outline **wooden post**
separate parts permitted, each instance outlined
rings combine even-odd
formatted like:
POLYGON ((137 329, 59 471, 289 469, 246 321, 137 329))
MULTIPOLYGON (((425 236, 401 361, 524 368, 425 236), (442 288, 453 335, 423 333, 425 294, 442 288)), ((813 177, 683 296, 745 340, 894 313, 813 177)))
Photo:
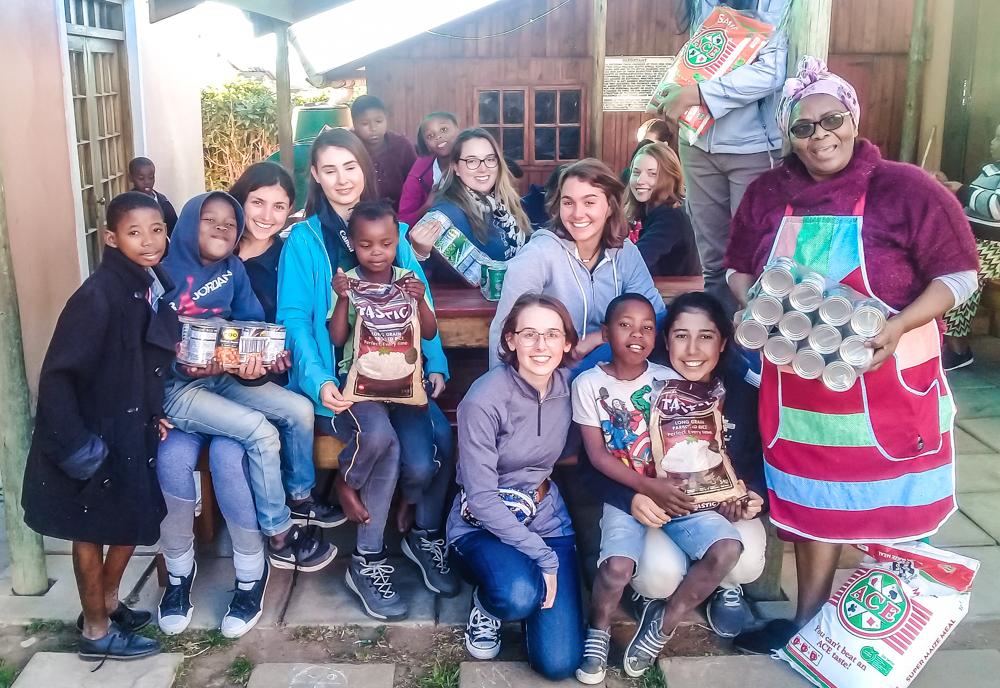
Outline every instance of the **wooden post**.
POLYGON ((916 0, 914 5, 908 61, 905 98, 901 137, 900 161, 911 163, 915 162, 919 120, 919 102, 920 84, 923 78, 926 40, 926 0, 916 0))
POLYGON ((789 41, 787 65, 789 75, 794 75, 799 58, 808 55, 826 60, 828 56, 832 7, 832 0, 792 1, 788 25, 788 35, 789 41))
POLYGON ((21 500, 23 476, 31 439, 31 424, 28 389, 24 362, 21 325, 9 238, 2 176, 0 176, 0 478, 2 482, 6 529, 10 550, 12 590, 17 595, 42 595, 49 589, 42 537, 25 525, 21 500))
POLYGON ((592 0, 592 24, 590 33, 592 64, 592 74, 588 113, 589 124, 588 149, 588 154, 593 157, 601 158, 603 141, 603 102, 604 80, 604 64, 606 52, 607 0, 592 0))
POLYGON ((281 164, 290 174, 294 175, 294 153, 292 133, 291 109, 291 95, 289 63, 288 25, 283 22, 275 22, 275 32, 277 43, 276 74, 278 140, 281 164))

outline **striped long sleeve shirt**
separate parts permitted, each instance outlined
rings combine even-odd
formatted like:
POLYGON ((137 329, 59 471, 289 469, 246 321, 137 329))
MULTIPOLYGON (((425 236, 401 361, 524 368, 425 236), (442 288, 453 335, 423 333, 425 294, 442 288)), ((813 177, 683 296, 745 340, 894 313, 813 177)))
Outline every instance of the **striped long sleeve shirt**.
POLYGON ((973 220, 983 220, 991 222, 1000 222, 1000 162, 995 162, 984 166, 976 179, 970 183, 962 186, 957 193, 958 199, 963 203, 967 215, 973 220))

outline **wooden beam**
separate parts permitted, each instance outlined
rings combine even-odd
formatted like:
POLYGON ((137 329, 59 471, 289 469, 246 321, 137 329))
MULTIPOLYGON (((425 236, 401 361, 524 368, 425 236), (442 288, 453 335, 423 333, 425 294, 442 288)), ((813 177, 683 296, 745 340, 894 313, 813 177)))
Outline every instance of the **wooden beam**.
POLYGON ((276 72, 277 108, 278 139, 281 165, 294 177, 294 154, 292 128, 292 113, 289 62, 288 24, 276 24, 275 31, 277 42, 276 72))
POLYGON ((587 151, 590 156, 600 158, 602 153, 603 135, 603 102, 604 80, 604 64, 606 52, 607 17, 607 0, 592 0, 592 16, 590 37, 592 64, 592 74, 589 97, 589 106, 588 110, 589 130, 587 151))
POLYGON ((49 589, 42 537, 25 525, 21 499, 25 467, 31 440, 31 424, 28 389, 24 360, 21 324, 6 215, 3 181, 0 176, 0 420, 0 479, 2 483, 6 531, 10 550, 12 591, 18 595, 42 595, 49 589))
POLYGON ((789 43, 787 65, 789 76, 794 75, 798 61, 802 56, 807 55, 826 60, 829 52, 830 31, 832 8, 832 0, 810 0, 806 2, 792 2, 788 26, 789 43))
POLYGON ((910 39, 904 109, 901 136, 900 161, 911 163, 915 162, 920 109, 920 86, 923 76, 926 53, 927 5, 926 0, 916 0, 914 5, 910 39))

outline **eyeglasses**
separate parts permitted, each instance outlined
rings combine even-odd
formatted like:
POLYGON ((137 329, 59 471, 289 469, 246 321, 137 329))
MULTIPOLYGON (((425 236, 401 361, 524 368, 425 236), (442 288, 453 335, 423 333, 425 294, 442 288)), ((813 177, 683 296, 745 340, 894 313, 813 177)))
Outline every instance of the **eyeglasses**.
POLYGON ((834 131, 838 129, 843 125, 845 118, 852 114, 849 112, 838 112, 829 114, 816 121, 811 121, 799 120, 792 125, 789 130, 790 134, 796 138, 803 139, 809 138, 814 134, 817 123, 826 131, 834 131))
POLYGON ((478 169, 482 163, 486 168, 491 169, 496 168, 499 163, 499 159, 497 155, 489 155, 484 158, 469 157, 463 158, 459 158, 459 160, 465 163, 467 169, 471 171, 478 169))
POLYGON ((538 342, 539 337, 543 338, 546 344, 556 344, 562 341, 566 335, 562 330, 554 329, 550 329, 543 332, 540 332, 532 328, 524 328, 524 329, 512 332, 524 346, 533 346, 538 342))

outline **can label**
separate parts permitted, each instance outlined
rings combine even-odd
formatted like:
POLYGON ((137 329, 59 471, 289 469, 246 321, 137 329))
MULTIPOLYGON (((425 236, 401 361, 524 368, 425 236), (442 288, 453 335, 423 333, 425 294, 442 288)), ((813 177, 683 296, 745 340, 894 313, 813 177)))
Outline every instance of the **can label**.
POLYGON ((432 211, 427 214, 426 219, 436 220, 441 223, 444 229, 435 242, 434 247, 454 271, 470 286, 479 286, 481 278, 481 265, 490 261, 489 256, 475 246, 464 233, 455 227, 448 216, 439 211, 432 211))
POLYGON ((218 338, 216 343, 215 356, 223 367, 231 369, 240 367, 241 362, 240 349, 241 326, 234 324, 229 324, 219 328, 218 338))
POLYGON ((489 301, 499 301, 506 270, 506 263, 499 261, 492 261, 481 264, 481 274, 480 285, 481 291, 485 299, 489 301))
POLYGON ((793 359, 797 348, 795 343, 784 337, 780 336, 775 336, 768 339, 764 347, 764 355, 767 360, 776 365, 788 365, 793 359))
POLYGON ((286 331, 284 326, 273 324, 267 324, 267 338, 263 354, 263 363, 272 365, 285 349, 286 331))
POLYGON ((736 328, 735 336, 737 343, 744 348, 750 350, 759 350, 765 345, 768 335, 768 328, 756 320, 750 319, 744 319, 736 328))
POLYGON ((218 326, 205 322, 183 322, 182 327, 180 349, 178 353, 178 360, 183 363, 196 366, 208 366, 215 355, 216 344, 218 333, 218 326))
POLYGON ((797 311, 789 311, 783 315, 778 324, 778 329, 781 335, 792 341, 801 341, 807 337, 812 327, 812 323, 808 316, 801 312, 797 311))

